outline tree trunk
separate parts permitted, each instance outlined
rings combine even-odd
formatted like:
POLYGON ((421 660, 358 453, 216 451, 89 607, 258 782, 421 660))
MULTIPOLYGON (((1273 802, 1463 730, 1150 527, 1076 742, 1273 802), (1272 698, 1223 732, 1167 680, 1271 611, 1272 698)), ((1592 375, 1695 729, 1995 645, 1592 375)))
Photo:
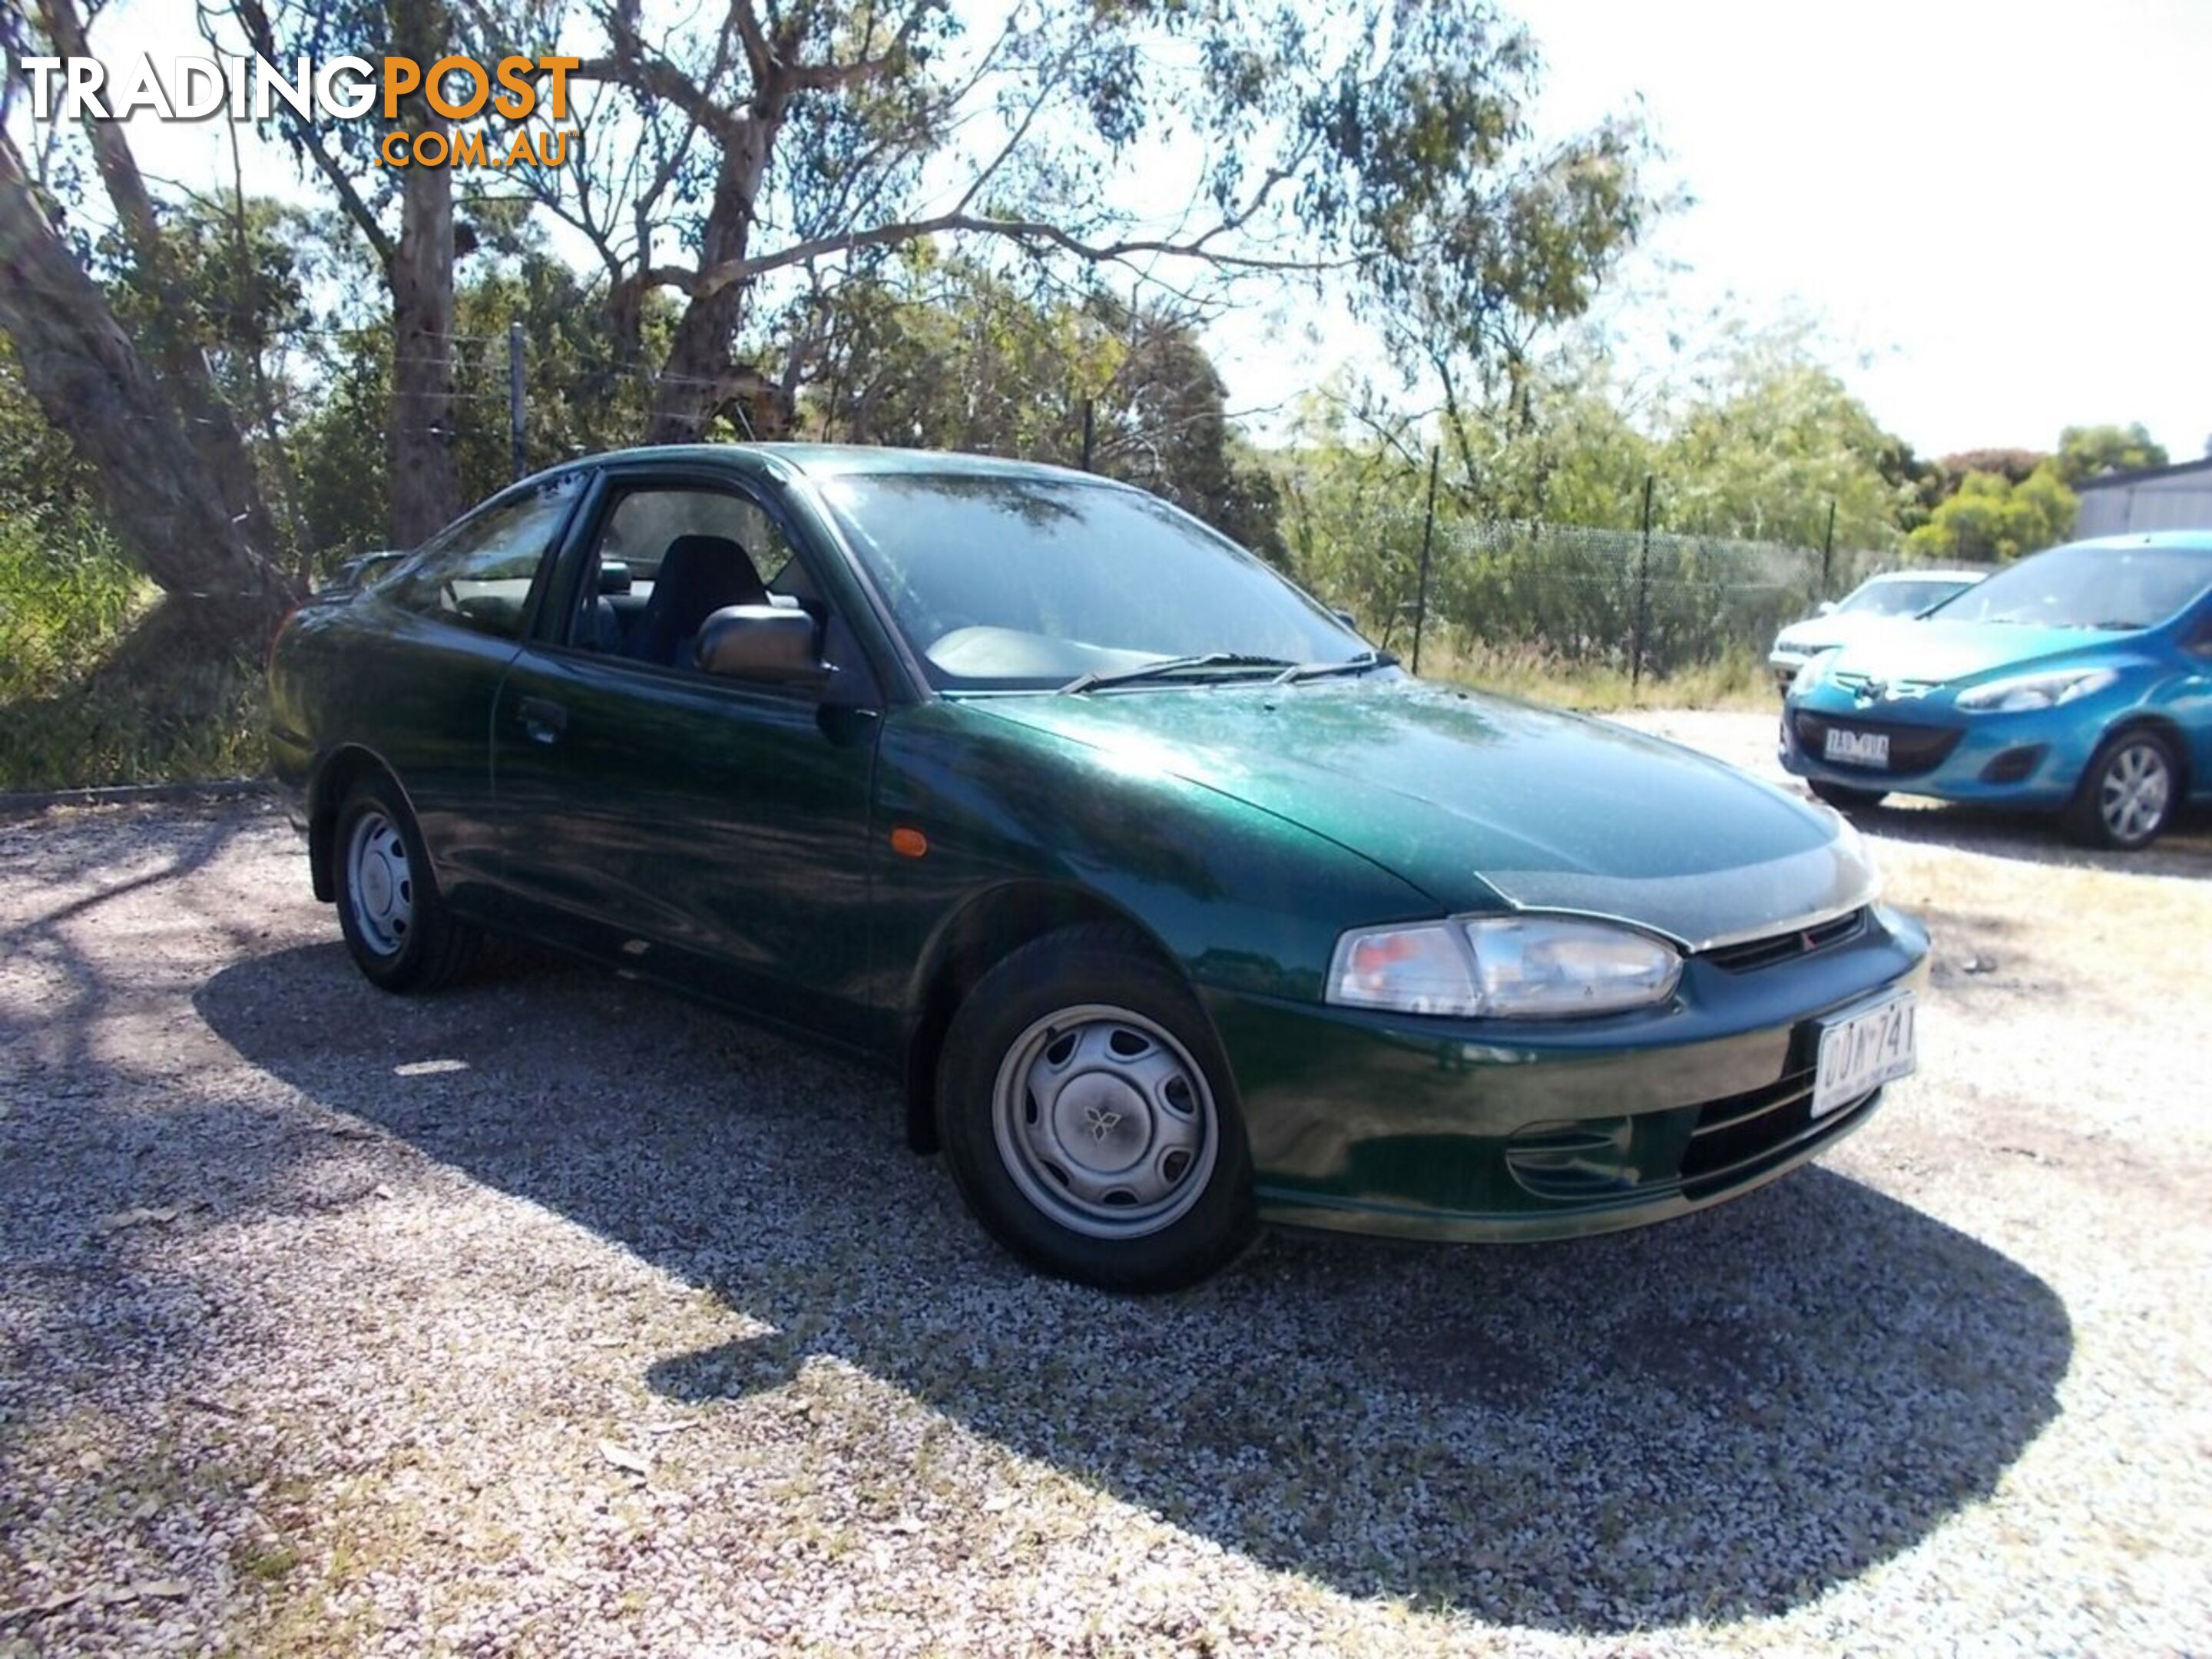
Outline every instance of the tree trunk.
MULTIPOLYGON (((283 553, 248 450, 197 341, 186 286, 120 123, 96 118, 85 122, 95 163, 131 253, 160 302, 161 319, 148 332, 152 350, 180 416, 188 446, 221 495, 227 509, 257 555, 280 562, 283 553)), ((41 20, 58 53, 73 58, 90 56, 73 0, 39 0, 41 20)))
POLYGON ((189 418, 118 325, 106 301, 46 216, 10 143, 0 138, 0 325, 15 345, 25 384, 51 425, 66 436, 100 477, 109 520, 135 562, 168 593, 175 636, 233 647, 265 639, 300 592, 266 544, 256 546, 250 518, 234 513, 219 478, 203 459, 189 418))
MULTIPOLYGON (((390 536, 394 547, 413 548, 457 516, 461 507, 453 449, 454 230, 451 168, 411 165, 403 170, 401 232, 386 270, 392 305, 393 353, 387 441, 390 536)), ((450 22, 442 0, 392 0, 392 52, 426 65, 447 53, 450 22)), ((418 91, 402 102, 401 123, 410 133, 447 130, 418 91)))
MULTIPOLYGON (((732 283, 689 301, 673 336, 647 421, 647 443, 691 443, 701 440, 731 389, 732 342, 743 319, 750 283, 732 283)), ((754 207, 787 100, 787 93, 772 86, 757 94, 742 118, 742 132, 723 148, 713 201, 701 235, 697 269, 706 270, 745 257, 754 222, 754 207)))

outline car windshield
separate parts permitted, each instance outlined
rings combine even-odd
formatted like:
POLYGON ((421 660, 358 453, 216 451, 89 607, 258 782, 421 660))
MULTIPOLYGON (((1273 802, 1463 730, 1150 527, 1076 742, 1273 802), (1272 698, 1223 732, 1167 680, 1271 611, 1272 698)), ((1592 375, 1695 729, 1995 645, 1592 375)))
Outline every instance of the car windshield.
POLYGON ((1352 631, 1254 556, 1154 496, 1101 482, 1010 474, 857 472, 827 480, 821 494, 939 690, 1057 690, 1089 676, 1103 684, 1127 670, 1156 666, 1164 676, 1129 682, 1152 685, 1266 674, 1292 665, 1351 662, 1367 649, 1352 631))
POLYGON ((2154 625, 2171 617, 2212 584, 2212 548, 2144 546, 2118 548, 2080 543, 2039 554, 1996 574, 1950 602, 1938 613, 1944 621, 2131 630, 2154 625))
POLYGON ((1915 617, 1960 592, 1970 583, 1959 580, 1932 579, 1869 582, 1838 605, 1838 612, 1873 617, 1915 617))

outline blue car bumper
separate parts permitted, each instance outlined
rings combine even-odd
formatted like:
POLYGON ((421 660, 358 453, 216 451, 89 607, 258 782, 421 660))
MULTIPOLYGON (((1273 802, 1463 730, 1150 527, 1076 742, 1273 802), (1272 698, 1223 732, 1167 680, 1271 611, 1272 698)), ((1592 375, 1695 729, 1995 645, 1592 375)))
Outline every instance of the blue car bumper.
POLYGON ((2009 713, 1962 714, 1948 704, 1903 699, 1866 705, 1840 688, 1823 686, 1791 698, 1783 714, 1779 746, 1780 763, 1793 775, 1855 788, 1909 793, 1953 800, 2056 810, 2070 799, 2107 726, 2109 712, 2096 708, 2096 697, 2057 708, 2009 713), (1869 738, 1887 737, 1887 766, 1865 759, 1831 758, 1830 732, 1846 733, 1845 751, 1866 755, 1869 738))

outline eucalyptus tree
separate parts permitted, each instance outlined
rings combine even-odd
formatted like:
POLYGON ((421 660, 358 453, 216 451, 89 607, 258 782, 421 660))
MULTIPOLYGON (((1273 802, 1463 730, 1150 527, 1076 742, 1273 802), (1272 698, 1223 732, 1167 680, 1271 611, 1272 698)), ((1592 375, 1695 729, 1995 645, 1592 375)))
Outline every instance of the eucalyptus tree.
MULTIPOLYGON (((1226 0, 1018 0, 994 21, 973 27, 945 0, 732 0, 696 23, 647 16, 641 0, 616 0, 573 13, 532 0, 487 0, 471 15, 483 51, 532 50, 545 38, 589 37, 571 81, 586 86, 580 161, 526 179, 602 261, 610 306, 625 315, 644 292, 672 292, 681 312, 655 379, 648 438, 695 438, 710 427, 772 311, 820 317, 828 295, 886 252, 929 240, 988 245, 1052 269, 1115 266, 1191 296, 1231 293, 1254 279, 1311 282, 1318 303, 1356 302, 1380 322, 1401 361, 1451 371, 1579 311, 1644 221, 1640 129, 1626 119, 1559 143, 1537 143, 1531 112, 1541 68, 1526 33, 1484 0, 1321 0, 1257 7, 1226 0)), ((804 378, 809 330, 794 328, 781 371, 787 385, 804 378)))

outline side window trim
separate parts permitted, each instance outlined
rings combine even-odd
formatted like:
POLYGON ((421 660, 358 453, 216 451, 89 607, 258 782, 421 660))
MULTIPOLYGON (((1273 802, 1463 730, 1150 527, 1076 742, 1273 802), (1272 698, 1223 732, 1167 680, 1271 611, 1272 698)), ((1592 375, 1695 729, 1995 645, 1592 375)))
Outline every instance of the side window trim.
POLYGON ((738 477, 720 469, 672 467, 663 465, 603 465, 558 546, 556 568, 526 639, 533 648, 565 659, 661 684, 787 705, 816 702, 817 693, 801 688, 712 676, 579 646, 571 636, 582 618, 585 582, 611 518, 628 495, 658 489, 715 493, 736 497, 759 511, 775 528, 821 599, 825 642, 841 635, 848 641, 868 702, 882 700, 881 673, 843 614, 847 607, 821 567, 837 554, 817 548, 806 523, 762 480, 738 477))
MULTIPOLYGON (((806 571, 818 591, 825 591, 806 539, 784 507, 753 481, 723 473, 654 467, 626 468, 610 466, 600 469, 596 487, 562 543, 561 557, 567 564, 556 580, 557 603, 543 607, 541 625, 532 629, 530 638, 543 647, 607 660, 607 653, 577 644, 573 636, 585 610, 584 585, 612 516, 628 496, 659 490, 720 495, 735 497, 757 510, 775 526, 794 560, 806 571)), ((651 669, 656 665, 628 659, 611 659, 634 667, 651 669)))
POLYGON ((547 590, 553 581, 558 558, 577 520, 578 507, 591 494, 592 471, 581 467, 521 482, 495 494, 436 532, 374 582, 367 591, 415 617, 481 637, 501 638, 519 646, 534 636, 547 590), (538 555, 514 631, 509 635, 472 627, 441 610, 426 610, 404 602, 398 595, 436 560, 457 544, 465 544, 486 520, 519 503, 540 496, 573 477, 577 486, 568 489, 559 516, 538 555))

